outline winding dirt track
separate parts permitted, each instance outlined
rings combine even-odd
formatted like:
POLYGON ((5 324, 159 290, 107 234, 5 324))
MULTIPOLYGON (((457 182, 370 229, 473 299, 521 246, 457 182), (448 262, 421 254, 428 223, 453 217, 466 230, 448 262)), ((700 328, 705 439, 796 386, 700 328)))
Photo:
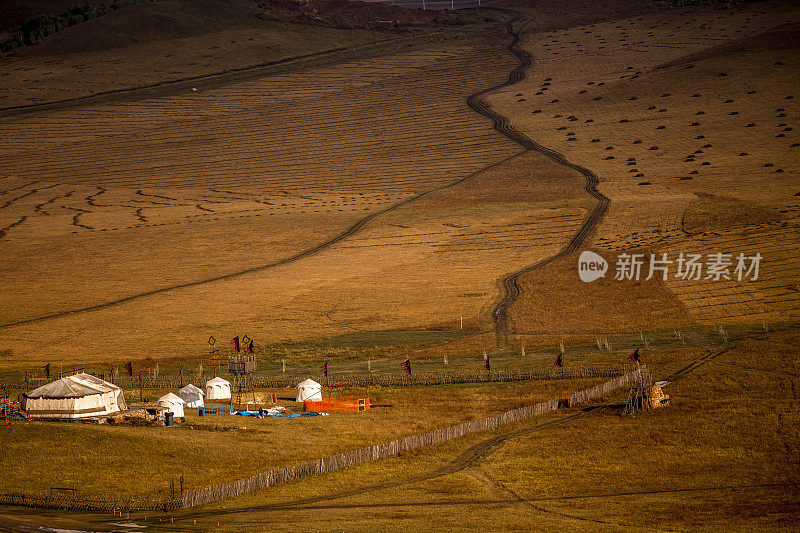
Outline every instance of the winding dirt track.
MULTIPOLYGON (((398 487, 445 476, 463 471, 472 466, 508 440, 576 420, 618 404, 624 398, 615 398, 603 404, 590 407, 578 412, 532 426, 522 428, 499 435, 492 436, 470 447, 457 457, 436 469, 426 473, 382 482, 364 487, 283 503, 271 504, 235 509, 218 509, 199 511, 179 512, 172 515, 175 520, 185 520, 206 517, 284 509, 303 509, 326 508, 327 506, 316 507, 313 505, 343 498, 398 487)), ((533 499, 523 499, 519 496, 508 502, 525 503, 536 501, 547 501, 670 493, 679 492, 699 492, 773 486, 782 486, 783 484, 770 483, 698 487, 676 487, 645 491, 610 493, 600 493, 560 496, 549 496, 533 499)), ((664 378, 669 381, 676 381, 730 350, 730 345, 701 357, 664 378)), ((370 507, 370 504, 343 505, 342 507, 362 508, 370 507)), ((568 518, 583 520, 579 517, 569 516, 568 518)))
POLYGON ((147 297, 185 288, 189 288, 219 281, 227 280, 291 263, 318 253, 355 234, 367 223, 375 218, 434 193, 456 186, 490 169, 500 165, 519 156, 525 152, 520 152, 489 165, 458 180, 434 189, 429 190, 392 205, 383 210, 375 212, 361 219, 346 230, 335 237, 294 255, 280 260, 238 271, 196 281, 177 284, 132 295, 98 304, 8 323, 0 324, 0 330, 16 326, 26 325, 77 314, 99 310, 147 297))
MULTIPOLYGON (((504 163, 528 151, 535 151, 548 157, 559 164, 575 170, 582 174, 586 180, 585 190, 598 201, 578 231, 562 250, 550 257, 509 275, 501 280, 504 294, 492 313, 498 338, 507 332, 506 314, 509 308, 519 296, 518 277, 522 274, 543 266, 576 250, 595 226, 607 209, 609 199, 596 190, 597 176, 589 170, 570 162, 561 154, 537 143, 511 127, 506 118, 493 110, 482 100, 482 96, 490 92, 516 83, 524 78, 526 69, 532 64, 529 54, 516 48, 520 37, 513 25, 524 18, 517 11, 500 8, 484 8, 510 16, 505 28, 512 38, 506 49, 520 60, 520 64, 511 72, 505 82, 477 92, 467 98, 467 103, 472 109, 493 121, 494 129, 521 146, 524 151, 492 164, 461 179, 438 188, 432 189, 371 214, 358 221, 338 236, 285 259, 234 272, 195 281, 176 284, 131 295, 97 304, 26 319, 0 324, 0 329, 32 324, 76 314, 100 310, 139 299, 172 291, 230 279, 288 264, 315 254, 355 234, 370 220, 436 192, 458 185, 485 171, 504 163)), ((222 83, 249 77, 262 76, 266 74, 269 67, 280 66, 283 62, 273 64, 259 65, 238 70, 135 88, 94 95, 83 98, 15 108, 0 109, 0 116, 12 116, 16 114, 67 108, 125 98, 132 99, 146 98, 185 89, 185 85, 203 81, 209 83, 222 83)), ((343 51, 349 52, 382 43, 378 42, 345 49, 336 49, 291 59, 291 61, 308 57, 331 56, 343 51)))
POLYGON ((531 58, 528 53, 517 48, 520 37, 513 25, 524 18, 514 10, 498 8, 485 8, 508 14, 510 18, 506 25, 507 32, 513 37, 506 49, 520 60, 520 65, 511 72, 505 82, 474 94, 468 98, 467 103, 477 112, 493 120, 495 130, 517 143, 527 151, 535 151, 549 158, 560 165, 573 169, 583 175, 586 181, 585 191, 598 201, 572 239, 556 254, 518 271, 508 275, 501 281, 505 294, 492 312, 499 343, 501 336, 507 333, 507 311, 519 296, 518 276, 548 264, 577 250, 587 236, 592 231, 606 211, 610 200, 596 189, 598 178, 591 170, 568 161, 564 155, 537 143, 511 127, 506 118, 492 110, 481 98, 485 94, 498 89, 506 87, 524 79, 526 69, 531 65, 531 58))

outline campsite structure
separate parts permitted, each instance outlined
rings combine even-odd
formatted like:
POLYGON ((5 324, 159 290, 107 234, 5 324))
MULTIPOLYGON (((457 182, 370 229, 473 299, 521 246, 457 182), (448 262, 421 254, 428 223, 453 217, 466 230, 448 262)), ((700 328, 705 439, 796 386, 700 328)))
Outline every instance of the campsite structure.
POLYGON ((296 402, 304 402, 307 400, 311 400, 322 401, 322 385, 319 383, 311 379, 307 379, 297 385, 297 393, 296 402))
POLYGON ((361 412, 370 409, 369 397, 361 397, 359 398, 332 398, 316 400, 308 399, 303 402, 303 412, 361 412))
MULTIPOLYGON (((237 404, 241 404, 243 395, 247 393, 251 393, 252 399, 255 400, 255 395, 251 379, 251 375, 257 370, 257 363, 255 355, 249 352, 243 354, 237 352, 237 354, 228 358, 228 367, 229 371, 234 377, 234 382, 237 398, 237 404)), ((252 346, 252 340, 250 345, 252 346)))
POLYGON ((175 418, 184 418, 184 407, 186 402, 180 397, 174 393, 170 392, 158 399, 157 405, 167 408, 167 412, 171 412, 175 418))
POLYGON ((194 408, 204 407, 204 392, 198 387, 192 384, 189 384, 179 390, 178 395, 185 403, 185 407, 194 408))
POLYGON ((205 396, 206 400, 231 400, 231 389, 230 382, 220 377, 216 377, 205 383, 205 396))
POLYGON ((123 392, 118 386, 86 373, 80 373, 75 375, 62 378, 23 394, 22 401, 22 407, 31 417, 72 419, 98 417, 114 414, 127 409, 123 392))

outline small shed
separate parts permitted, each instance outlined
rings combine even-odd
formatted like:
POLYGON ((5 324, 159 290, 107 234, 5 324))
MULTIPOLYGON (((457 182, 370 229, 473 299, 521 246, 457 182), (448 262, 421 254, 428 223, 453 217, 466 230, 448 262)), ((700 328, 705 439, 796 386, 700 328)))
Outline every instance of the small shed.
POLYGON ((220 377, 216 377, 205 383, 205 400, 231 400, 231 389, 230 382, 220 377))
POLYGON ((107 416, 127 409, 123 392, 118 386, 86 373, 80 373, 72 376, 65 377, 23 394, 22 407, 31 417, 74 419, 107 416))
POLYGON ((183 399, 171 392, 158 399, 157 406, 166 407, 169 412, 172 412, 175 418, 184 418, 184 407, 185 403, 183 399))
POLYGON ((185 403, 185 406, 191 408, 198 408, 204 406, 204 393, 200 388, 192 384, 189 384, 179 390, 178 394, 185 403))
POLYGON ((307 400, 322 400, 322 385, 315 381, 307 378, 306 380, 297 385, 297 395, 296 402, 303 402, 307 400))

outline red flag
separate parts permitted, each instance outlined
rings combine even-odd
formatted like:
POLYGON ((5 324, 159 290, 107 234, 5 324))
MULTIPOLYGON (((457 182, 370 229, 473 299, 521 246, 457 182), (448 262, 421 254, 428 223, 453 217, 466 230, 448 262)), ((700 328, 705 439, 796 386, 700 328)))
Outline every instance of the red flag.
POLYGON ((327 377, 328 375, 328 363, 327 361, 322 365, 321 369, 324 376, 327 377))
POLYGON ((126 363, 125 368, 127 372, 128 375, 131 376, 133 375, 132 362, 128 361, 130 362, 126 363))
POLYGON ((484 366, 487 371, 490 371, 490 363, 489 356, 487 355, 485 355, 484 360, 484 366))
POLYGON ((631 361, 640 362, 639 353, 639 348, 637 347, 635 351, 629 356, 629 360, 631 361))
POLYGON ((232 339, 231 338, 230 344, 233 345, 233 348, 236 353, 240 352, 240 344, 239 337, 237 336, 232 339))
POLYGON ((403 364, 406 374, 410 376, 412 373, 410 362, 410 360, 408 359, 406 359, 403 364))
POLYGON ((50 376, 50 362, 43 367, 45 376, 49 378, 50 376))
POLYGON ((562 353, 561 355, 560 353, 555 361, 554 366, 561 367, 563 367, 562 353))

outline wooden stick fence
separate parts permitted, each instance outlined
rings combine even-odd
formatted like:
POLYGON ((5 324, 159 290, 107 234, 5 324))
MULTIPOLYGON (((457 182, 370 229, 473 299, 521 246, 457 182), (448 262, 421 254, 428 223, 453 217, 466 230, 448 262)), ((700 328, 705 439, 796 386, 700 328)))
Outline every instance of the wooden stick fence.
POLYGON ((647 371, 646 367, 643 365, 630 372, 600 384, 571 394, 568 399, 568 406, 571 407, 587 403, 593 399, 606 394, 616 389, 634 384, 641 377, 642 373, 647 371))
MULTIPOLYGON (((294 466, 274 469, 241 479, 206 488, 189 491, 183 495, 183 507, 191 507, 238 496, 247 493, 265 489, 271 486, 329 472, 375 460, 390 457, 400 453, 444 442, 478 432, 493 430, 500 426, 534 418, 557 410, 560 401, 556 399, 515 409, 482 419, 463 423, 454 426, 355 450, 294 466)), ((638 368, 633 371, 613 379, 605 383, 571 395, 569 401, 570 406, 607 393, 636 381, 636 377, 641 370, 638 368)))
MULTIPOLYGON (((548 380, 615 377, 622 375, 627 371, 626 365, 605 365, 601 366, 589 366, 501 371, 470 370, 439 372, 421 372, 408 376, 404 374, 346 374, 339 376, 333 376, 329 379, 354 387, 385 386, 390 387, 417 386, 431 386, 453 384, 548 380)), ((298 381, 296 376, 256 376, 250 376, 250 383, 255 388, 263 389, 295 387, 298 381)), ((166 376, 160 375, 154 378, 144 376, 143 380, 145 387, 159 389, 180 389, 180 376, 166 376)), ((123 389, 131 389, 138 388, 138 376, 131 377, 127 376, 116 376, 115 383, 123 389)), ((208 374, 199 377, 197 384, 201 386, 214 375, 208 374)), ((24 381, 17 384, 17 389, 24 388, 24 381)))
MULTIPOLYGON (((155 495, 134 499, 104 498, 82 498, 75 495, 42 495, 18 493, 0 494, 0 504, 15 505, 43 508, 109 512, 119 510, 131 511, 140 510, 168 511, 179 508, 186 508, 234 497, 251 492, 265 489, 271 486, 322 474, 396 455, 400 453, 448 441, 479 432, 494 430, 500 426, 534 418, 557 410, 559 405, 558 398, 529 406, 521 407, 478 420, 471 421, 440 429, 346 452, 293 466, 277 468, 240 479, 209 487, 184 492, 178 499, 168 499, 155 495)), ((599 385, 571 394, 567 402, 570 408, 635 382, 646 368, 642 366, 599 385)))
POLYGON ((97 496, 93 497, 85 497, 73 494, 30 493, 16 492, 0 493, 0 505, 20 506, 37 508, 96 512, 135 511, 160 511, 164 512, 181 508, 183 504, 181 499, 168 500, 159 495, 153 495, 134 498, 118 498, 97 496))

